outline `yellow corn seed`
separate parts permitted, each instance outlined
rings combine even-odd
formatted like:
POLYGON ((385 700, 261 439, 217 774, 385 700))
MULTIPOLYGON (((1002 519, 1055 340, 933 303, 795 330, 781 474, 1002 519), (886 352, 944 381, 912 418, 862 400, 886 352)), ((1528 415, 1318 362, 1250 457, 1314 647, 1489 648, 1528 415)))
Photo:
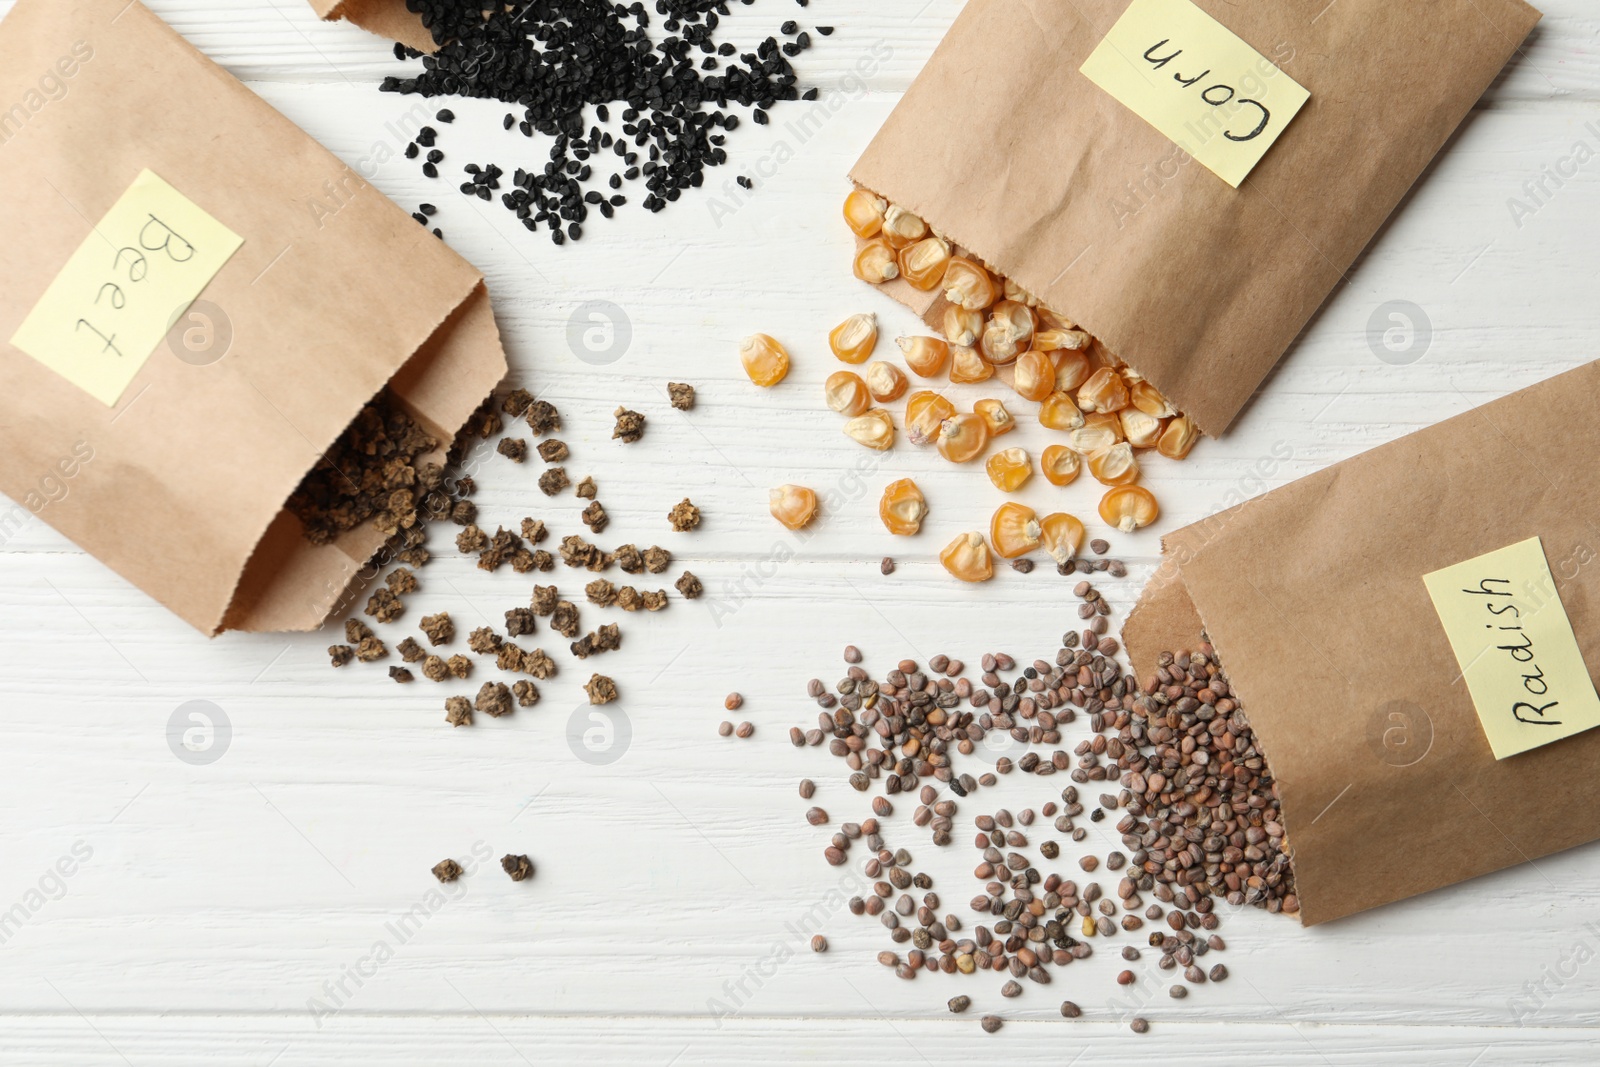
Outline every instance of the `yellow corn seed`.
POLYGON ((904 395, 908 387, 908 380, 903 372, 893 364, 883 361, 874 361, 867 366, 865 372, 865 383, 874 400, 883 403, 893 402, 904 395))
POLYGON ((1003 298, 1025 304, 1032 309, 1038 303, 1037 298, 1007 277, 1003 282, 1003 298))
POLYGON ((787 376, 790 368, 790 359, 785 347, 768 334, 756 333, 741 341, 740 356, 743 367, 751 381, 760 387, 769 387, 778 384, 787 376))
POLYGON ((858 278, 871 284, 882 284, 899 276, 899 268, 895 251, 884 239, 877 238, 862 246, 854 259, 854 273, 858 278))
POLYGON ((1168 423, 1157 442, 1157 452, 1171 459, 1180 460, 1185 458, 1199 438, 1199 430, 1187 415, 1179 415, 1168 423))
POLYGON ((942 329, 945 339, 952 345, 967 347, 975 345, 984 326, 983 314, 979 311, 969 311, 952 304, 945 309, 942 319, 942 329))
POLYGON ((983 399, 975 403, 974 410, 984 421, 989 431, 991 438, 1000 436, 1015 429, 1016 424, 1014 418, 999 399, 983 399))
POLYGON ((1160 420, 1170 418, 1178 414, 1168 399, 1146 380, 1139 379, 1132 382, 1129 389, 1131 406, 1160 420))
POLYGON ((1086 413, 1114 413, 1127 406, 1130 398, 1126 383, 1120 374, 1108 367, 1103 367, 1090 376, 1080 387, 1077 394, 1079 407, 1086 413))
POLYGON ((873 409, 850 420, 844 425, 844 433, 866 447, 880 451, 886 451, 893 447, 894 439, 894 427, 891 416, 883 409, 873 409))
POLYGON ((949 379, 953 383, 975 383, 985 381, 993 377, 995 368, 982 358, 981 354, 974 348, 962 346, 956 346, 951 349, 952 354, 949 379))
POLYGON ((789 484, 769 490, 769 509, 774 518, 790 530, 799 530, 808 525, 816 515, 818 508, 818 495, 810 488, 789 484))
POLYGON ((987 446, 989 436, 987 427, 982 418, 974 413, 959 413, 946 419, 942 425, 937 445, 940 454, 950 461, 956 463, 965 463, 979 456, 987 446))
POLYGON ((991 519, 990 537, 995 553, 1006 559, 1014 559, 1039 547, 1041 542, 1042 530, 1033 509, 1018 502, 1012 501, 1001 505, 991 519))
POLYGON ((963 581, 973 583, 986 581, 993 577, 993 567, 991 553, 981 533, 969 532, 958 535, 940 554, 940 562, 950 574, 963 581))
POLYGON ((1100 450, 1109 448, 1121 440, 1121 423, 1114 414, 1093 413, 1084 416, 1084 421, 1081 426, 1069 432, 1067 445, 1086 456, 1100 450))
POLYGON ((874 351, 878 338, 878 328, 875 313, 863 313, 849 316, 829 333, 829 347, 838 359, 848 364, 859 364, 865 362, 874 351))
POLYGON ((885 489, 880 501, 879 509, 880 519, 891 534, 902 536, 914 535, 919 532, 923 520, 929 511, 920 488, 910 479, 901 479, 889 484, 885 489))
POLYGON ((1082 462, 1080 455, 1067 446, 1056 444, 1045 447, 1041 457, 1041 470, 1047 481, 1056 486, 1065 486, 1076 480, 1081 472, 1082 462))
POLYGON ((1080 351, 1086 348, 1090 339, 1088 334, 1082 330, 1053 328, 1039 331, 1036 335, 1032 346, 1047 351, 1080 351))
POLYGON ((1083 523, 1074 516, 1066 513, 1052 513, 1040 521, 1042 546, 1055 562, 1062 565, 1076 556, 1083 542, 1086 531, 1083 523))
POLYGON ((1015 360, 1020 353, 1028 349, 1033 337, 1035 324, 1032 311, 1025 305, 1015 301, 1003 300, 992 307, 980 338, 980 347, 986 359, 997 365, 1005 365, 1015 360))
POLYGON ((1030 478, 1032 474, 1031 460, 1027 452, 1019 446, 998 451, 986 461, 986 472, 992 483, 1003 492, 1013 492, 1022 487, 1030 478))
POLYGON ((951 255, 951 249, 945 241, 936 237, 928 237, 906 246, 898 252, 898 263, 902 276, 915 288, 922 291, 933 291, 942 283, 951 255))
POLYGON ((1044 401, 1054 391, 1055 369, 1049 353, 1030 348, 1017 357, 1013 366, 1013 387, 1020 397, 1035 402, 1044 401))
POLYGON ((1055 352, 1056 368, 1056 389, 1063 392, 1074 393, 1087 381, 1093 371, 1089 356, 1085 351, 1065 349, 1055 352))
POLYGON ((1130 406, 1121 410, 1118 415, 1124 438, 1135 448, 1150 448, 1155 446, 1164 427, 1164 423, 1162 419, 1145 412, 1134 406, 1130 406))
POLYGON ((922 446, 937 443, 943 422, 955 414, 955 407, 948 399, 933 391, 918 391, 908 397, 906 412, 906 430, 909 438, 914 445, 922 446))
POLYGON ((1103 521, 1126 534, 1154 523, 1159 519, 1160 511, 1154 495, 1146 488, 1136 485, 1113 487, 1103 497, 1099 506, 1099 513, 1103 521))
POLYGON ((1091 453, 1087 456, 1086 464, 1092 476, 1104 485, 1113 486, 1129 485, 1137 481, 1140 475, 1140 469, 1131 445, 1124 441, 1091 453))
POLYGON ((1040 423, 1050 429, 1069 431, 1076 431, 1084 425, 1085 417, 1079 410, 1068 393, 1060 391, 1053 391, 1042 401, 1039 414, 1040 423))
POLYGON ((929 231, 924 219, 896 205, 890 205, 887 209, 881 226, 882 234, 891 245, 898 250, 924 238, 929 231))
POLYGON ((901 349, 906 363, 911 371, 921 377, 932 378, 940 374, 949 361, 950 349, 949 343, 941 339, 927 336, 898 337, 897 343, 901 349))
POLYGON ((855 373, 848 371, 839 371, 829 376, 825 384, 825 395, 828 406, 834 411, 849 417, 855 417, 865 412, 870 407, 871 399, 865 382, 855 373))
POLYGON ((869 239, 877 235, 881 230, 888 206, 887 202, 864 190, 856 189, 846 196, 843 207, 843 215, 850 228, 858 237, 869 239))
POLYGON ((996 299, 996 288, 992 277, 983 266, 967 258, 958 256, 952 258, 947 266, 943 284, 946 298, 951 303, 969 311, 980 311, 992 305, 996 299))

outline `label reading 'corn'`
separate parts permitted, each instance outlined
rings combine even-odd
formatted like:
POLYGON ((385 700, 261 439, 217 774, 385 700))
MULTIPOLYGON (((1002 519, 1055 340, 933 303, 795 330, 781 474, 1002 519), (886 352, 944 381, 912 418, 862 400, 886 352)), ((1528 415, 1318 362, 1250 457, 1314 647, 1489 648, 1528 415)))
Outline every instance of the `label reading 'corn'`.
MULTIPOLYGON (((1309 98, 1310 93, 1242 39, 1189 0, 1134 0, 1081 67, 1080 72, 1232 186, 1237 188, 1309 98)), ((1293 56, 1287 44, 1275 48, 1275 56, 1293 56)))
POLYGON ((1448 637, 1495 758, 1500 760, 1600 725, 1600 701, 1555 584, 1540 539, 1536 537, 1426 575, 1424 581, 1448 637))
POLYGON ((243 242, 237 236, 154 173, 144 169, 73 253, 9 342, 107 405, 113 406, 170 330, 243 242))

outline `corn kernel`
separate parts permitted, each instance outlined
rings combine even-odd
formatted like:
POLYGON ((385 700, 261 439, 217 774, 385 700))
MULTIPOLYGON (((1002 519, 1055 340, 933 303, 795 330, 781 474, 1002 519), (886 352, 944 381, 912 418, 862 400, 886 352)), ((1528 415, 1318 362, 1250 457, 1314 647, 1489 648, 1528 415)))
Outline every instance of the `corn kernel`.
POLYGON ((908 436, 913 444, 920 446, 937 443, 943 422, 955 414, 954 404, 939 394, 931 391, 920 391, 910 395, 907 401, 905 424, 908 436))
POLYGON ((851 417, 862 414, 870 407, 871 399, 865 382, 855 373, 848 371, 838 371, 831 375, 825 382, 825 395, 828 406, 836 412, 851 417))
POLYGON ((994 514, 991 520, 990 536, 995 552, 1005 559, 1013 559, 1032 551, 1040 546, 1042 530, 1033 509, 1023 504, 1012 501, 1001 505, 994 514))
POLYGON ((758 332, 741 341, 740 352, 741 361, 745 371, 752 382, 761 387, 769 387, 777 384, 785 378, 790 368, 790 358, 785 348, 771 336, 758 332))
POLYGON ((887 202, 864 190, 856 189, 846 196, 843 208, 843 215, 851 230, 860 238, 869 239, 877 235, 881 230, 888 206, 887 202))
POLYGON ((988 429, 982 418, 974 413, 960 413, 947 418, 942 425, 937 447, 941 455, 951 462, 958 463, 968 462, 981 454, 988 444, 988 429))
POLYGON ((1055 378, 1055 367, 1048 353, 1030 348, 1017 357, 1013 367, 1013 387, 1019 396, 1030 401, 1042 401, 1049 397, 1054 390, 1055 378))
POLYGON ((1074 516, 1066 513, 1053 513, 1040 521, 1042 546, 1055 562, 1063 564, 1075 557, 1083 542, 1086 530, 1083 523, 1074 516))
POLYGON ((1056 486, 1065 486, 1075 481, 1081 472, 1082 460, 1078 453, 1066 446, 1057 443, 1046 447, 1041 456, 1041 470, 1047 481, 1056 486))
POLYGON ((844 433, 866 447, 880 451, 886 451, 893 447, 894 439, 894 426, 891 418, 887 412, 881 409, 873 409, 850 420, 844 427, 844 433))
POLYGON ((963 347, 970 347, 975 345, 983 329, 984 323, 982 312, 976 311, 968 311, 952 304, 945 309, 942 320, 942 326, 944 337, 950 344, 963 347))
POLYGON ((1157 442, 1157 451, 1162 455, 1175 460, 1180 460, 1186 457, 1198 439, 1199 435, 1198 429, 1188 416, 1180 415, 1169 422, 1157 442))
POLYGON ((997 296, 993 278, 983 266, 967 258, 958 256, 952 258, 947 266, 943 284, 946 298, 952 304, 970 311, 981 311, 994 303, 997 296))
POLYGON ((1140 469, 1131 445, 1126 442, 1119 442, 1109 447, 1092 452, 1087 457, 1086 463, 1092 476, 1104 485, 1113 486, 1129 485, 1138 480, 1140 469))
POLYGON ((1031 308, 1037 305, 1037 298, 1007 277, 1003 282, 1003 298, 1025 304, 1031 308))
POLYGON ((937 237, 929 237, 904 247, 899 251, 897 260, 901 273, 914 288, 923 291, 935 290, 942 282, 952 253, 948 243, 937 237))
POLYGON ((1082 330, 1053 328, 1039 331, 1034 339, 1033 346, 1046 351, 1080 351, 1086 348, 1090 339, 1088 334, 1082 330))
POLYGON ((926 223, 918 216, 895 205, 890 205, 887 209, 881 227, 882 235, 896 250, 901 249, 925 237, 929 231, 926 223))
POLYGON ((1059 313, 1041 304, 1035 309, 1044 329, 1059 329, 1063 330, 1076 329, 1077 324, 1059 313))
POLYGON ((949 379, 952 383, 975 383, 989 380, 994 374, 994 367, 982 358, 981 354, 974 348, 962 346, 956 346, 951 349, 952 355, 949 379))
POLYGON ((1149 382, 1141 379, 1132 382, 1129 389, 1131 406, 1158 419, 1173 418, 1177 413, 1167 398, 1149 382))
POLYGON ((774 518, 790 530, 800 530, 809 524, 815 516, 818 509, 818 496, 811 488, 789 484, 769 490, 769 509, 774 518))
POLYGON ((1086 456, 1097 451, 1109 448, 1121 440, 1121 431, 1120 422, 1115 415, 1095 413, 1084 416, 1083 425, 1069 432, 1067 444, 1075 450, 1086 456))
POLYGON ((1074 393, 1087 381, 1093 371, 1089 356, 1085 351, 1068 349, 1055 352, 1056 366, 1056 389, 1063 392, 1074 393))
POLYGON ((1027 452, 1019 446, 999 451, 990 457, 986 464, 986 472, 992 483, 1003 492, 1014 492, 1027 482, 1032 474, 1031 460, 1027 452))
POLYGON ((912 536, 920 531, 921 525, 928 512, 926 501, 919 487, 910 479, 901 479, 889 484, 885 489, 880 501, 879 509, 880 519, 891 534, 902 536, 912 536))
POLYGON ((863 313, 850 316, 829 333, 829 345, 836 357, 843 362, 851 364, 860 364, 870 357, 875 348, 879 336, 875 313, 863 313))
POLYGON ((871 284, 882 284, 899 276, 899 268, 895 251, 885 240, 879 238, 866 243, 858 252, 854 261, 854 273, 858 278, 871 284))
POLYGON ((1130 398, 1127 386, 1121 375, 1109 367, 1103 367, 1090 376, 1079 389, 1077 395, 1079 407, 1086 413, 1113 413, 1127 406, 1130 398))
POLYGON ((959 534, 940 554, 940 562, 950 574, 963 581, 976 583, 989 580, 993 575, 992 557, 982 534, 975 532, 959 534))
POLYGON ((1084 425, 1084 417, 1067 392, 1053 391, 1042 401, 1039 414, 1040 423, 1050 429, 1074 431, 1084 425))
POLYGON ((1133 406, 1130 406, 1117 413, 1124 438, 1135 448, 1150 448, 1155 446, 1164 428, 1164 421, 1133 406))
POLYGON ((1135 485, 1115 487, 1109 490, 1102 499, 1099 506, 1099 513, 1103 521, 1123 532, 1129 533, 1158 521, 1160 514, 1159 507, 1153 494, 1146 488, 1135 485))
POLYGON ((908 386, 908 380, 903 372, 893 364, 883 361, 874 361, 867 366, 865 372, 866 385, 874 400, 884 404, 898 399, 905 394, 908 386))
POLYGON ((897 343, 901 349, 906 363, 912 372, 921 377, 931 378, 936 376, 943 370, 949 359, 950 349, 948 342, 938 338, 924 336, 898 337, 897 343))
POLYGON ((984 421, 989 431, 991 438, 1000 436, 1013 430, 1016 426, 1014 418, 999 399, 983 399, 975 403, 974 410, 984 421))
POLYGON ((1035 324, 1033 314, 1027 306, 1015 301, 1003 300, 990 309, 988 320, 982 332, 980 341, 982 353, 992 364, 1005 365, 1015 360, 1020 353, 1028 349, 1033 337, 1035 324))

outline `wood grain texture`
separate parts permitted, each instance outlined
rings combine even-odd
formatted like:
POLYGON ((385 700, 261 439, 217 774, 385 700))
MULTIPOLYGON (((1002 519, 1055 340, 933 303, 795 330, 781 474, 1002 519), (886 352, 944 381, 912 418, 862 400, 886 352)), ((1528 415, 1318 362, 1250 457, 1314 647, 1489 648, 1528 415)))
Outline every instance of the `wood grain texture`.
MULTIPOLYGON (((812 136, 746 124, 729 143, 734 167, 659 216, 630 211, 562 250, 521 231, 507 213, 420 177, 384 128, 416 103, 376 92, 374 82, 397 67, 382 43, 348 26, 318 24, 300 0, 161 0, 155 10, 404 206, 436 201, 448 241, 487 273, 517 380, 562 408, 573 474, 593 473, 613 521, 602 541, 665 545, 707 582, 707 598, 624 620, 625 650, 591 664, 618 677, 632 740, 612 765, 584 763, 568 740, 590 726, 579 688, 589 669, 566 658, 538 708, 462 731, 443 724, 442 696, 477 686, 392 685, 378 666, 329 671, 323 650, 337 635, 229 636, 208 643, 33 518, 0 545, 0 856, 0 1064, 628 1063, 861 1062, 869 1054, 933 1064, 996 1054, 1041 1063, 1154 1061, 1181 1054, 1198 1063, 1581 1064, 1592 1062, 1596 969, 1599 852, 1593 845, 1310 932, 1279 916, 1227 912, 1229 981, 1170 1002, 1158 971, 1141 979, 1154 1029, 1141 1041, 1126 1033, 1109 950, 1004 1003, 993 980, 897 979, 873 962, 883 931, 838 906, 856 877, 821 862, 825 831, 805 825, 795 780, 810 775, 836 822, 867 814, 831 756, 789 747, 786 729, 813 717, 805 680, 838 677, 842 644, 859 643, 877 670, 904 656, 1048 655, 1076 619, 1055 574, 1003 572, 984 588, 955 587, 932 561, 954 533, 983 525, 1000 498, 977 469, 955 469, 906 445, 880 458, 848 442, 819 403, 827 328, 853 311, 876 310, 886 339, 917 328, 910 315, 852 281, 837 207, 845 172, 960 6, 955 0, 813 0, 807 18, 841 27, 801 67, 841 105, 812 136), (181 762, 167 746, 168 721, 194 699, 220 707, 232 726, 226 753, 208 766, 181 762), (614 364, 584 363, 568 339, 574 310, 594 299, 622 309, 633 341, 614 364), (882 483, 914 475, 934 508, 921 537, 891 542, 873 517, 882 483), (789 341, 797 366, 780 389, 754 391, 733 358, 736 339, 759 328, 789 341), (794 480, 829 498, 813 537, 787 535, 766 516, 765 489, 794 480), (477 849, 491 861, 438 900, 429 865, 477 849), (743 743, 715 736, 726 692, 741 690, 757 736, 743 743), (618 402, 650 414, 645 441, 625 447, 608 438, 618 402), (706 512, 699 534, 672 534, 664 513, 687 494, 706 512), (863 89, 841 81, 880 38, 895 50, 863 89), (529 853, 540 873, 517 886, 493 867, 503 852, 529 853), (686 416, 667 407, 667 379, 699 385, 700 408, 686 416), (994 1038, 979 1032, 975 1016, 991 1010, 1014 1020, 994 1038), (742 171, 761 180, 738 204, 722 184, 742 171), (972 1016, 954 1020, 941 1007, 956 992, 975 998, 972 1016), (833 942, 823 957, 803 947, 814 925, 833 942), (1064 997, 1086 1009, 1075 1024, 1055 1015, 1064 997), (72 876, 48 875, 78 845, 72 876)), ((1595 162, 1533 201, 1524 188, 1583 141, 1600 149, 1600 18, 1576 0, 1558 0, 1526 49, 1326 306, 1227 439, 1204 442, 1184 466, 1153 461, 1146 474, 1167 512, 1157 531, 1114 541, 1131 577, 1104 585, 1120 617, 1154 564, 1158 533, 1591 358, 1600 350, 1595 162), (1400 298, 1426 311, 1432 342, 1412 364, 1383 363, 1368 342, 1374 311, 1400 298)), ((404 623, 445 608, 467 629, 527 600, 529 580, 477 571, 440 537, 404 623)), ((576 501, 548 502, 534 489, 539 463, 516 467, 485 450, 480 459, 484 520, 510 526, 529 513, 576 532, 576 501)), ((500 134, 500 106, 455 100, 446 164, 540 161, 543 146, 500 134)), ((929 847, 901 803, 888 833, 932 873, 947 910, 968 915, 971 852, 929 847)), ((1036 807, 1065 785, 1011 777, 982 803, 1036 807)), ((1035 484, 1024 500, 1093 517, 1093 489, 1035 484)), ((753 41, 783 4, 735 11, 753 41)), ((1037 453, 1045 431, 1025 424, 1010 440, 1037 453)), ((558 569, 562 589, 578 594, 582 579, 558 569)), ((962 401, 1004 392, 968 386, 962 401)))

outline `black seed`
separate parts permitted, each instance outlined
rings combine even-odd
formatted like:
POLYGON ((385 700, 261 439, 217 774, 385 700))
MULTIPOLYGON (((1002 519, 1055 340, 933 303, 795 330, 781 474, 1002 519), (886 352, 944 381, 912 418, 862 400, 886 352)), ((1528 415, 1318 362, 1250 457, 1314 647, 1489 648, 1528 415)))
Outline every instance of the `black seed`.
POLYGON ((455 114, 449 108, 439 110, 436 116, 437 121, 444 123, 452 123, 455 118, 455 114))

